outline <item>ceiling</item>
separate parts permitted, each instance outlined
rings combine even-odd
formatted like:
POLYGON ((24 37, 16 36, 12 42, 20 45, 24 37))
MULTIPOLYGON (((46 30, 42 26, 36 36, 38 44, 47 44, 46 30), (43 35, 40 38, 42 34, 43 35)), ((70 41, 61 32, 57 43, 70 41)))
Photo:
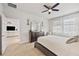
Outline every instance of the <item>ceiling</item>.
POLYGON ((42 11, 47 10, 43 5, 46 4, 44 5, 53 6, 55 4, 53 3, 48 4, 46 3, 20 3, 22 4, 17 4, 19 10, 26 11, 24 12, 30 13, 34 15, 41 16, 39 17, 44 16, 42 17, 46 16, 47 18, 48 14, 47 12, 43 13, 41 13, 42 11))
POLYGON ((52 12, 49 16, 48 12, 42 13, 41 12, 45 10, 46 10, 46 8, 42 6, 45 4, 46 5, 52 6, 56 3, 14 3, 17 5, 17 9, 25 12, 28 13, 41 17, 42 16, 45 18, 49 19, 55 17, 69 13, 76 11, 78 11, 79 9, 79 3, 59 3, 61 4, 56 7, 56 8, 60 10, 61 11, 52 11, 52 12))

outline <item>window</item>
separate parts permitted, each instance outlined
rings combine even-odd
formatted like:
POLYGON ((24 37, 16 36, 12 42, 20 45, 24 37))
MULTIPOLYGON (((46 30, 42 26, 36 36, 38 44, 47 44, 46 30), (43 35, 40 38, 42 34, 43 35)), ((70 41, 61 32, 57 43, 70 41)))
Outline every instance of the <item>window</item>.
POLYGON ((77 27, 76 23, 76 19, 70 18, 72 19, 66 19, 63 21, 63 25, 64 29, 63 27, 64 31, 64 34, 69 36, 73 35, 72 36, 76 35, 76 30, 77 32, 76 25, 77 27))
POLYGON ((53 20, 52 26, 53 24, 52 29, 54 34, 58 34, 62 33, 63 29, 62 31, 62 21, 59 17, 59 19, 53 20))
POLYGON ((50 27, 52 31, 50 31, 54 33, 52 34, 56 34, 68 36, 73 36, 78 34, 78 22, 77 24, 78 16, 79 14, 71 14, 73 15, 69 15, 56 18, 52 20, 50 26, 52 27, 50 27))

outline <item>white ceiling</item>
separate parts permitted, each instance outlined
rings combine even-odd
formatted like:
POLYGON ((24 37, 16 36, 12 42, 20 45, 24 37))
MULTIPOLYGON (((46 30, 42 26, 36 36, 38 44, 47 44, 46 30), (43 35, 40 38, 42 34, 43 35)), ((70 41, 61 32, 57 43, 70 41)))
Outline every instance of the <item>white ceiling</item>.
POLYGON ((53 6, 55 4, 51 3, 49 4, 45 3, 20 3, 22 4, 17 4, 19 10, 25 11, 25 12, 29 13, 40 16, 40 17, 43 16, 43 17, 46 16, 47 18, 48 14, 47 12, 43 13, 41 13, 42 11, 47 10, 43 5, 45 5, 43 4, 50 6, 48 5, 53 6))
POLYGON ((48 19, 59 16, 65 14, 70 13, 76 11, 78 11, 79 9, 79 3, 59 3, 61 4, 56 7, 56 8, 60 10, 61 11, 52 11, 52 12, 49 16, 48 12, 42 13, 41 12, 47 9, 44 7, 43 6, 44 4, 52 6, 56 3, 16 3, 17 7, 18 5, 18 10, 24 11, 24 12, 32 14, 40 17, 43 16, 43 17, 48 19))

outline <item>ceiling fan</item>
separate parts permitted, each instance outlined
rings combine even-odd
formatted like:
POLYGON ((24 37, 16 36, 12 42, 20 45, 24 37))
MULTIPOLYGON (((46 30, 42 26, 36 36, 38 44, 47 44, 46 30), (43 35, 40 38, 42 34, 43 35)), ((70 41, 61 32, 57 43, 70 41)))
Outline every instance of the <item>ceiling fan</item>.
POLYGON ((53 9, 59 5, 59 3, 57 3, 51 7, 46 5, 43 5, 47 10, 41 12, 43 13, 48 11, 48 14, 51 14, 51 11, 59 11, 59 9, 53 9))

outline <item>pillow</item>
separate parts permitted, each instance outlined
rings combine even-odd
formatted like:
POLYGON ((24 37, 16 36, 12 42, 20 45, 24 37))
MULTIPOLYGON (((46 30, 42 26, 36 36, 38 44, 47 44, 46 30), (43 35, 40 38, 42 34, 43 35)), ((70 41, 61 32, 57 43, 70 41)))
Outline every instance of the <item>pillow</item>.
POLYGON ((78 39, 79 42, 79 35, 75 37, 78 39))
POLYGON ((66 44, 75 43, 73 42, 78 42, 78 40, 79 36, 75 36, 71 38, 66 41, 66 44))

